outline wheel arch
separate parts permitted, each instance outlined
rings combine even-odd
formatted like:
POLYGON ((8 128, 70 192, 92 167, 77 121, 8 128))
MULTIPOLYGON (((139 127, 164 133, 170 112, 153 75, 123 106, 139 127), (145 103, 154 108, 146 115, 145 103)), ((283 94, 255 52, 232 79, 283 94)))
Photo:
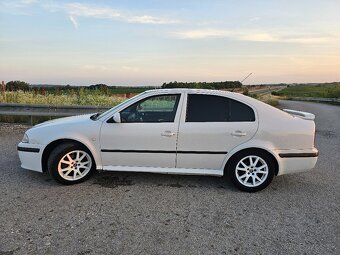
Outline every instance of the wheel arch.
POLYGON ((273 161, 275 165, 275 175, 277 176, 279 172, 280 165, 278 160, 274 153, 267 149, 258 147, 247 147, 249 148, 245 148, 235 151, 233 151, 231 155, 229 155, 224 164, 224 168, 223 169, 225 175, 228 170, 228 167, 231 161, 240 153, 242 153, 246 151, 249 151, 250 153, 256 151, 260 151, 265 153, 272 158, 273 161))
POLYGON ((48 158, 51 152, 59 145, 63 143, 67 143, 68 142, 72 143, 77 144, 86 148, 91 154, 91 155, 95 162, 94 162, 98 168, 98 163, 96 159, 96 156, 91 149, 91 148, 84 143, 80 141, 74 139, 66 138, 62 138, 50 142, 44 149, 42 154, 41 161, 42 171, 45 172, 47 171, 48 158))

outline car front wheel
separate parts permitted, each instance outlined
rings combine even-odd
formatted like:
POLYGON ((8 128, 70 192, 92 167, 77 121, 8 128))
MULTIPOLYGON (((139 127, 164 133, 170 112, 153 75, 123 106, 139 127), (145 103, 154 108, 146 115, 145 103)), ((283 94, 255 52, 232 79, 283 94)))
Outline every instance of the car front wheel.
POLYGON ((232 181, 238 189, 248 192, 254 192, 259 191, 267 187, 271 182, 274 176, 275 165, 272 159, 268 154, 259 151, 257 152, 244 152, 237 155, 233 158, 230 165, 230 169, 228 169, 229 174, 232 181))
POLYGON ((95 168, 95 164, 93 159, 90 153, 87 149, 82 146, 76 144, 70 143, 65 143, 56 147, 51 153, 49 157, 48 164, 48 168, 49 172, 53 179, 59 183, 64 184, 74 184, 82 182, 88 179, 93 173, 95 168))

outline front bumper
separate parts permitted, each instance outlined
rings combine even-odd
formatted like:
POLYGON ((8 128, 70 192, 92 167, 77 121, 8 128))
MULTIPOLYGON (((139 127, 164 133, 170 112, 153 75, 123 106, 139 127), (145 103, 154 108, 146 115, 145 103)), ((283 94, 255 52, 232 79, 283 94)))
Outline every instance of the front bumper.
POLYGON ((26 169, 35 171, 40 172, 42 172, 41 161, 43 150, 42 145, 36 144, 23 143, 19 143, 17 147, 18 151, 18 153, 21 163, 21 167, 26 169))

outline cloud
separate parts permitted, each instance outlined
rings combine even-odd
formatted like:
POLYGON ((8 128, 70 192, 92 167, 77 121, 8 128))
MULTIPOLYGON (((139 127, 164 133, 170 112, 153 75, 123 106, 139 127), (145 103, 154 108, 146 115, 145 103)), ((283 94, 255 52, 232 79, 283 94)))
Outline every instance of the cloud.
POLYGON ((99 7, 81 4, 82 3, 72 3, 64 5, 64 8, 67 13, 73 16, 92 17, 106 19, 115 19, 121 17, 121 14, 117 11, 111 8, 107 7, 99 7))
POLYGON ((20 0, 22 1, 18 1, 22 4, 31 4, 36 3, 39 1, 37 0, 20 0))
POLYGON ((278 41, 278 38, 274 38, 276 37, 268 33, 248 32, 250 33, 241 33, 237 35, 234 36, 240 40, 248 41, 261 42, 274 42, 278 41))
POLYGON ((226 38, 238 40, 249 41, 256 41, 269 42, 276 41, 278 40, 271 35, 267 33, 255 32, 236 32, 231 30, 213 29, 203 29, 201 30, 192 30, 176 32, 174 34, 176 37, 184 39, 194 39, 217 38, 226 38))
POLYGON ((117 9, 107 6, 101 6, 93 4, 85 4, 77 2, 68 3, 54 2, 47 2, 36 0, 5 0, 2 3, 3 7, 12 11, 21 11, 25 10, 27 14, 28 8, 32 5, 39 5, 43 9, 49 12, 54 12, 65 13, 72 23, 76 30, 79 26, 79 22, 80 18, 106 19, 116 21, 129 23, 142 24, 168 24, 179 23, 179 20, 170 19, 166 17, 158 16, 154 16, 149 14, 143 13, 136 13, 136 11, 130 10, 121 10, 117 9))
POLYGON ((193 30, 181 31, 173 33, 176 37, 184 39, 198 39, 222 37, 230 37, 232 33, 232 32, 226 30, 212 29, 204 29, 202 30, 193 30))
POLYGON ((132 23, 151 24, 166 24, 177 23, 177 21, 172 20, 168 20, 160 18, 147 15, 142 15, 144 16, 133 16, 129 18, 125 19, 129 22, 132 23))
POLYGON ((257 42, 267 42, 288 43, 311 44, 329 43, 329 42, 340 39, 335 36, 325 35, 319 35, 309 34, 301 36, 301 35, 285 33, 273 33, 260 31, 246 30, 238 30, 238 31, 219 29, 197 29, 195 30, 191 30, 179 31, 172 33, 173 36, 182 39, 193 39, 191 40, 199 39, 220 38, 224 38, 232 40, 246 41, 257 42))
POLYGON ((69 18, 73 25, 74 25, 75 29, 78 29, 78 23, 76 19, 71 15, 70 14, 69 18))
POLYGON ((2 9, 3 7, 11 9, 23 9, 31 6, 38 3, 38 0, 4 0, 0 2, 2 9))
POLYGON ((52 12, 63 12, 67 13, 71 21, 76 28, 78 27, 79 23, 77 18, 80 17, 89 18, 104 19, 108 19, 116 21, 131 23, 148 24, 168 24, 177 23, 177 20, 167 19, 167 18, 148 15, 136 15, 128 14, 123 11, 109 7, 105 7, 94 5, 85 4, 79 3, 67 3, 69 4, 53 5, 45 5, 46 9, 52 12))

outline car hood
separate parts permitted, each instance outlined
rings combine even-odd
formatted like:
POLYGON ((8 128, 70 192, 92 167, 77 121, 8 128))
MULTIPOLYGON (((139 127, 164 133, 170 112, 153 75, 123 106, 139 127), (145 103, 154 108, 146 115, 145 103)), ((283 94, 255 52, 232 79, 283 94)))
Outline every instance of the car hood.
POLYGON ((90 120, 90 116, 94 114, 95 113, 91 113, 91 114, 80 115, 76 116, 67 117, 55 119, 38 124, 33 127, 33 128, 40 127, 56 125, 63 124, 76 124, 85 120, 90 120))

